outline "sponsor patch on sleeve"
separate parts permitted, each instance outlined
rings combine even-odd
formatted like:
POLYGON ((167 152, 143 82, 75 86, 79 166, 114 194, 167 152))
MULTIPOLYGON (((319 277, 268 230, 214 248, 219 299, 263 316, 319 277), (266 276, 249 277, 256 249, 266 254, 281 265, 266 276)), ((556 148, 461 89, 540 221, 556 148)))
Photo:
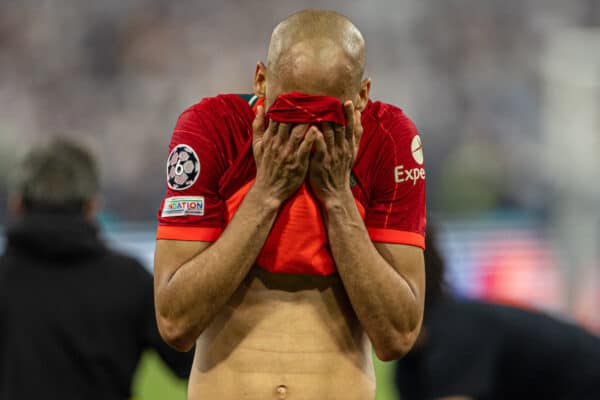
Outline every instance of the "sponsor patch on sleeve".
POLYGON ((169 197, 165 199, 161 215, 163 217, 175 217, 192 215, 193 216, 200 216, 204 215, 204 196, 175 196, 173 197, 169 197))

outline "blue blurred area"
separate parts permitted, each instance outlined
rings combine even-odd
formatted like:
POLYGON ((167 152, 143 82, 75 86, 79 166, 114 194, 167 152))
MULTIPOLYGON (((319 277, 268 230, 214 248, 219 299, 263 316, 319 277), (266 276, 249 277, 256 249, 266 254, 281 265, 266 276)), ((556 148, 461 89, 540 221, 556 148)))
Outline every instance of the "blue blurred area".
MULTIPOLYGON (((567 281, 560 271, 560 256, 551 239, 545 219, 538 215, 521 211, 503 210, 466 217, 437 217, 432 223, 436 227, 438 244, 446 260, 446 282, 451 291, 461 297, 476 298, 541 310, 571 318, 578 318, 592 329, 598 329, 595 320, 585 320, 585 310, 570 311, 567 302, 567 281)), ((105 241, 112 248, 134 256, 152 273, 156 226, 155 222, 137 223, 121 221, 107 214, 101 214, 98 220, 105 241)), ((587 296, 599 295, 595 286, 590 291, 582 290, 579 301, 584 305, 594 303, 587 296)), ((0 238, 0 249, 2 249, 4 237, 0 238)))
POLYGON ((560 311, 564 305, 564 289, 559 269, 559 256, 553 246, 545 221, 538 215, 521 211, 508 211, 504 210, 465 218, 449 218, 441 222, 440 231, 441 247, 447 262, 447 284, 458 296, 481 298, 496 301, 514 303, 546 309, 550 311, 560 311))

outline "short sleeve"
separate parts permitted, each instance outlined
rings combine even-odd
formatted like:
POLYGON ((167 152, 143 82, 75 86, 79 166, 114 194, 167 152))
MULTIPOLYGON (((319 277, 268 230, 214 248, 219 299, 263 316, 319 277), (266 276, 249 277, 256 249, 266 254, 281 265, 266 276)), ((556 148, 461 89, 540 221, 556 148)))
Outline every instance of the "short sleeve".
POLYGON ((221 141, 217 140, 218 124, 203 102, 189 108, 180 115, 173 132, 165 167, 166 194, 161 203, 158 215, 157 239, 209 241, 215 241, 220 236, 224 223, 224 201, 219 195, 219 180, 225 169, 221 151, 218 146, 221 141))
POLYGON ((367 210, 365 223, 372 241, 411 245, 425 248, 426 206, 426 174, 424 166, 423 153, 421 138, 413 122, 398 109, 390 111, 392 115, 379 123, 378 133, 381 137, 381 145, 377 161, 374 165, 375 170, 371 190, 371 196, 367 210))

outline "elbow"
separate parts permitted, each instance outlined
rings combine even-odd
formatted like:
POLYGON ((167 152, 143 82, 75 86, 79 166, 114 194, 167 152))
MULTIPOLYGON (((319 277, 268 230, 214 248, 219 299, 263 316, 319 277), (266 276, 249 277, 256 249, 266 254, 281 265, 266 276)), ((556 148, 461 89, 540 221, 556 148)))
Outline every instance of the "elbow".
POLYGON ((386 362, 401 359, 411 350, 417 341, 422 327, 423 311, 409 314, 402 324, 395 325, 391 325, 383 331, 379 331, 379 335, 375 335, 371 336, 374 351, 379 360, 386 362))
POLYGON ((157 315, 158 326, 161 337, 170 347, 180 352, 189 352, 194 346, 197 338, 201 332, 197 332, 186 322, 180 320, 165 318, 157 315))
POLYGON ((385 362, 397 360, 402 358, 411 350, 415 343, 418 336, 418 329, 414 331, 406 333, 395 333, 381 340, 373 342, 374 351, 378 359, 385 362))

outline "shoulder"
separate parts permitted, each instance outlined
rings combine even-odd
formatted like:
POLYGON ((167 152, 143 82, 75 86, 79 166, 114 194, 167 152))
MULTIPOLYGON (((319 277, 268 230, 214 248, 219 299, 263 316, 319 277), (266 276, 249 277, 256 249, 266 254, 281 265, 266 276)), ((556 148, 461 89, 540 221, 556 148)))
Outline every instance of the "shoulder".
POLYGON ((205 116, 212 117, 226 115, 237 112, 242 114, 246 114, 251 111, 249 103, 248 95, 228 94, 222 94, 212 97, 205 97, 198 102, 190 106, 183 111, 181 115, 187 115, 201 117, 205 116))
POLYGON ((374 102, 370 101, 365 110, 361 119, 364 129, 362 145, 369 148, 372 154, 376 154, 379 159, 402 164, 406 168, 409 164, 414 168, 420 168, 423 163, 423 155, 421 139, 418 131, 414 123, 404 112, 401 108, 390 104, 378 101, 374 102))
POLYGON ((387 103, 379 101, 370 101, 363 114, 363 123, 373 129, 381 131, 383 138, 394 139, 411 139, 418 134, 417 128, 413 122, 400 107, 387 103))
POLYGON ((378 163, 380 170, 393 171, 395 183, 401 183, 410 180, 414 183, 425 179, 424 160, 421 138, 415 124, 404 112, 401 108, 387 103, 370 101, 361 118, 363 126, 363 139, 361 139, 361 146, 367 159, 378 163))
POLYGON ((174 163, 179 159, 185 161, 190 159, 194 162, 200 160, 213 171, 222 171, 251 135, 251 127, 254 116, 252 109, 247 101, 238 94, 226 94, 205 98, 184 110, 179 117, 174 128, 169 145, 169 159, 174 163), (182 149, 184 153, 185 159, 180 158, 182 149))

